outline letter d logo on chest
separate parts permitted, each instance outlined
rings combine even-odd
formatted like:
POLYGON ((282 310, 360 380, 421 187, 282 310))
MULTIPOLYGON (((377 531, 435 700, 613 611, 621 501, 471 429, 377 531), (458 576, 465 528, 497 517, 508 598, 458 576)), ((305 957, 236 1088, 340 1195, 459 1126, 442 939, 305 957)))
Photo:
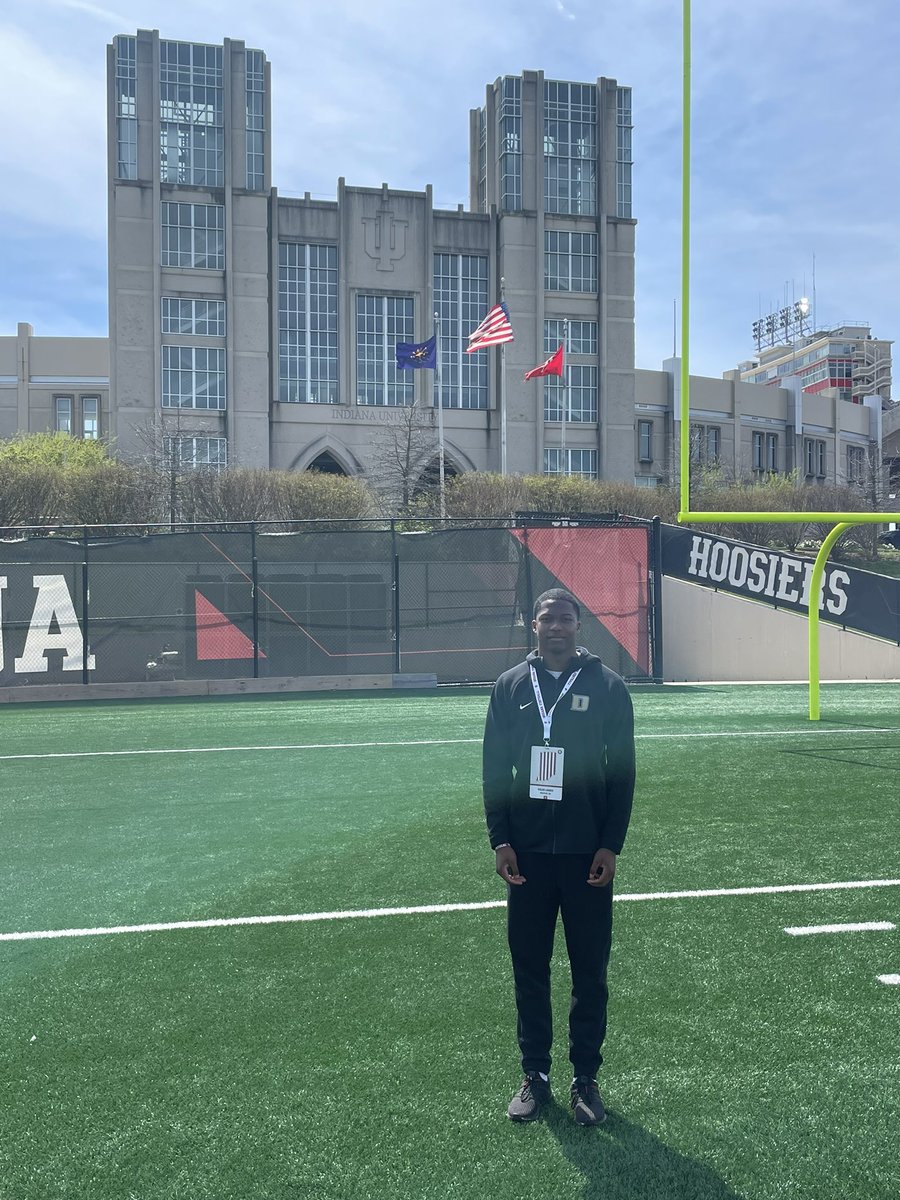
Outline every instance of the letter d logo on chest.
POLYGON ((571 707, 572 711, 583 712, 588 711, 590 697, 586 695, 581 695, 573 694, 571 707))

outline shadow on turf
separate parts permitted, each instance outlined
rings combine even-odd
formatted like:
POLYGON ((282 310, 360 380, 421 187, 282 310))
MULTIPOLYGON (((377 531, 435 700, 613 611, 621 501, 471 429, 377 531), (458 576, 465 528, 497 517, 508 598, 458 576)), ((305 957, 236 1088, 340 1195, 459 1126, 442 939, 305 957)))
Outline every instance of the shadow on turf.
POLYGON ((680 1154, 644 1129, 611 1110, 602 1126, 586 1129, 575 1125, 568 1108, 555 1101, 544 1110, 543 1122, 557 1141, 564 1156, 584 1177, 582 1200, 661 1200, 743 1200, 740 1196, 706 1165, 680 1154))
POLYGON ((881 744, 876 747, 870 746, 851 746, 827 747, 824 751, 820 748, 809 749, 805 747, 794 747, 781 750, 781 753, 824 761, 829 761, 893 771, 900 771, 900 759, 883 761, 873 760, 871 755, 887 755, 900 749, 898 746, 881 744), (858 753, 861 757, 851 757, 858 753))

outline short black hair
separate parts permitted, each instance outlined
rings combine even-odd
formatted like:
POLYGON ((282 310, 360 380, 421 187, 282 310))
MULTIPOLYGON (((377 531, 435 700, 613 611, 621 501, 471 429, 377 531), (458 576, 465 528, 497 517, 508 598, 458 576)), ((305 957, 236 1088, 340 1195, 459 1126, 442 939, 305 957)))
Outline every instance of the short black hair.
POLYGON ((577 618, 580 622, 580 606, 574 595, 570 592, 562 588, 551 588, 540 595, 535 602, 533 610, 533 619, 537 617, 538 612, 540 608, 544 603, 554 601, 564 601, 569 603, 573 607, 577 618))

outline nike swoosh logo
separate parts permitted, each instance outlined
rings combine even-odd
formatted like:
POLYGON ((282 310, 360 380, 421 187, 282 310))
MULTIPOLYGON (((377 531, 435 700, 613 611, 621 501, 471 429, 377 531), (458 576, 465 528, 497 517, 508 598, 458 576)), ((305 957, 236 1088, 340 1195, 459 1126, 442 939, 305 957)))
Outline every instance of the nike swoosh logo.
POLYGON ((525 704, 520 704, 520 711, 528 707, 529 707, 532 702, 530 701, 525 704))

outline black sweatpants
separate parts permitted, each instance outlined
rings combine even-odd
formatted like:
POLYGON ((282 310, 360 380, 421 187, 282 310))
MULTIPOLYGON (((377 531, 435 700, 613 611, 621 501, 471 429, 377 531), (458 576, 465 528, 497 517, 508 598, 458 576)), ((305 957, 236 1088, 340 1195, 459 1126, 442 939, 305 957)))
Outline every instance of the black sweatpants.
POLYGON ((569 1032, 570 1057, 574 1074, 594 1077, 602 1061, 600 1050, 605 1036, 608 993, 606 979, 612 932, 612 885, 596 888, 586 883, 593 855, 517 853, 519 871, 527 880, 523 885, 508 885, 507 928, 512 960, 518 1018, 518 1036, 523 1070, 549 1072, 551 1064, 552 1028, 550 966, 558 913, 562 916, 572 980, 569 1032))

